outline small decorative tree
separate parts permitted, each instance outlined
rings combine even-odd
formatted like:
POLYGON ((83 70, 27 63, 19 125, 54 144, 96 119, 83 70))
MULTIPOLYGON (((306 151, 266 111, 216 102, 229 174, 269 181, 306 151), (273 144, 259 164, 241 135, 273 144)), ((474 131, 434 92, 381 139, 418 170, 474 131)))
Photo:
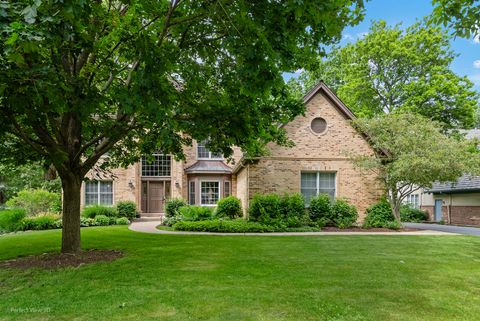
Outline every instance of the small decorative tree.
POLYGON ((369 119, 359 119, 353 122, 359 130, 367 135, 376 151, 375 157, 361 156, 353 158, 358 167, 373 171, 384 184, 392 212, 396 220, 400 223, 400 208, 403 200, 413 192, 419 189, 431 187, 432 183, 436 181, 442 182, 455 181, 462 175, 466 173, 478 173, 480 164, 480 158, 474 142, 456 136, 449 137, 441 132, 439 124, 421 116, 408 113, 404 114, 389 114, 369 119))

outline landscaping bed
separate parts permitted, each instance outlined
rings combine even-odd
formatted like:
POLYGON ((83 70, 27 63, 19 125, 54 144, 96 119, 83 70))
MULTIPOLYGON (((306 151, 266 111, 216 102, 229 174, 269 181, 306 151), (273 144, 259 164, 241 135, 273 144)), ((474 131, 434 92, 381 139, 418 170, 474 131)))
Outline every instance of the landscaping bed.
POLYGON ((14 268, 27 269, 31 268, 54 269, 69 267, 78 267, 82 265, 100 262, 110 262, 123 256, 123 252, 114 250, 89 250, 87 251, 82 251, 75 254, 53 253, 46 253, 39 255, 28 256, 6 261, 0 262, 0 268, 14 268))

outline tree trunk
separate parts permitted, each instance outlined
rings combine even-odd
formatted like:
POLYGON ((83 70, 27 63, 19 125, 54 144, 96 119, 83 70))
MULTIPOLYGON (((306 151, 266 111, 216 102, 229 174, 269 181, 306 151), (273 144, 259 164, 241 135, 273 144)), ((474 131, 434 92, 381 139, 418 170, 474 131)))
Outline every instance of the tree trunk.
POLYGON ((398 191, 396 190, 389 190, 387 194, 388 201, 389 201, 392 213, 395 219, 398 223, 401 223, 400 213, 400 209, 401 203, 398 197, 398 191))
POLYGON ((74 176, 67 178, 62 177, 63 199, 63 216, 62 239, 62 244, 61 253, 76 253, 81 250, 80 241, 80 194, 82 179, 74 176))

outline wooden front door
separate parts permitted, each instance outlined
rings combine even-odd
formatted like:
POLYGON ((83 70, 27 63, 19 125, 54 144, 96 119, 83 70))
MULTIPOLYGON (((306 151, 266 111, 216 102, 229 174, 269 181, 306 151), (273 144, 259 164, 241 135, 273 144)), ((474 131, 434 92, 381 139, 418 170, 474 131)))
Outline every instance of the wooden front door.
POLYGON ((148 212, 153 213, 162 213, 163 211, 164 199, 164 182, 159 181, 161 182, 150 181, 148 185, 148 212))

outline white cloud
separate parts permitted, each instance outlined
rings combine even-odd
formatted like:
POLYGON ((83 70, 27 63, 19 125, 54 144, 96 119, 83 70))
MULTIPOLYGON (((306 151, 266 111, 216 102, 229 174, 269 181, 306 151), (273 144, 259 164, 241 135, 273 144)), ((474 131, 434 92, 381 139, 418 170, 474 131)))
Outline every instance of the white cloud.
POLYGON ((474 74, 467 77, 471 80, 469 81, 472 81, 475 85, 476 86, 480 86, 480 73, 476 73, 478 74, 474 74))
POLYGON ((360 39, 366 36, 367 34, 368 36, 368 32, 360 32, 362 33, 357 33, 356 35, 358 39, 360 39))
POLYGON ((475 60, 473 63, 473 67, 477 69, 480 69, 480 60, 475 60))
POLYGON ((342 35, 342 39, 348 41, 354 40, 354 38, 351 34, 347 33, 342 35))

